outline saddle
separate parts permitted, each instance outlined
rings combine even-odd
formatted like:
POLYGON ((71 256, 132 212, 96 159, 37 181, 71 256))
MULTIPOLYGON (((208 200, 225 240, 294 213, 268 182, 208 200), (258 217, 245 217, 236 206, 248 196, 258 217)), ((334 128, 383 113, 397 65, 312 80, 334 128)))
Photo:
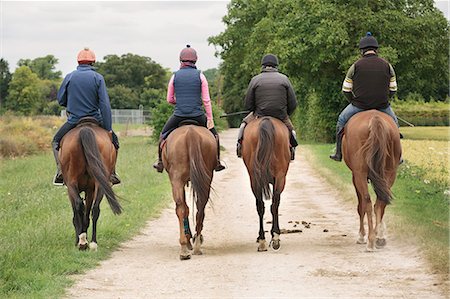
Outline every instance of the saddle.
POLYGON ((90 125, 96 126, 100 126, 100 123, 98 121, 95 117, 87 116, 89 117, 84 117, 80 119, 77 123, 77 127, 81 126, 90 125))
POLYGON ((194 125, 198 126, 201 124, 198 121, 190 119, 187 119, 182 121, 178 124, 178 128, 179 127, 187 125, 194 125))

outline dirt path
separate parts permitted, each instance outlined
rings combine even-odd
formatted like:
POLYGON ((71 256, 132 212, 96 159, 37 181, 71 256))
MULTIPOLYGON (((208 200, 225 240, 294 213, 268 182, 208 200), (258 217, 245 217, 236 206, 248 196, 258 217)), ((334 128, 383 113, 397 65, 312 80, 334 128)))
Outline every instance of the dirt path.
MULTIPOLYGON (((281 234, 281 251, 257 252, 258 217, 245 166, 234 154, 236 130, 229 130, 221 134, 221 141, 226 150, 222 158, 229 168, 215 175, 213 183, 216 193, 212 198, 213 206, 207 205, 203 234, 205 238, 202 256, 194 256, 188 261, 179 261, 178 222, 172 206, 163 212, 160 218, 149 222, 140 235, 122 245, 109 260, 102 262, 99 267, 77 278, 77 282, 68 292, 68 297, 93 298, 299 298, 445 298, 438 285, 438 277, 431 274, 415 248, 405 244, 388 235, 388 243, 385 249, 370 253, 365 251, 365 245, 356 245, 358 225, 356 206, 342 204, 333 189, 317 175, 302 155, 301 148, 297 152, 297 160, 290 165, 286 189, 282 194, 280 209, 280 228, 291 229, 302 229, 301 233, 281 234), (301 221, 311 222, 310 228, 305 228, 301 221), (301 222, 294 228, 295 221, 301 222)), ((266 221, 271 220, 270 202, 266 201, 266 221)), ((270 224, 266 224, 265 230, 270 230, 270 224)), ((270 233, 265 236, 270 241, 270 233)))

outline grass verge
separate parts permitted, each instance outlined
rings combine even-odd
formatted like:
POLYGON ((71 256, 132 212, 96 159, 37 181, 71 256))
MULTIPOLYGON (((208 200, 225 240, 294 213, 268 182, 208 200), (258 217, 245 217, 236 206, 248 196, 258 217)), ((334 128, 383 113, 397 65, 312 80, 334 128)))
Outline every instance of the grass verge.
POLYGON ((161 209, 171 201, 169 182, 166 175, 157 174, 151 167, 157 151, 155 146, 148 143, 149 138, 137 137, 121 138, 121 149, 119 154, 117 170, 123 182, 121 186, 113 187, 117 194, 122 197, 121 203, 124 209, 120 216, 113 215, 105 199, 101 205, 101 213, 98 224, 98 238, 99 248, 98 252, 79 252, 74 245, 75 235, 72 220, 72 212, 65 187, 53 187, 51 183, 55 168, 51 153, 31 156, 15 160, 0 160, 0 294, 0 298, 51 298, 60 297, 71 283, 70 275, 82 273, 96 266, 102 260, 108 257, 119 244, 136 234, 149 218, 156 216, 161 209))

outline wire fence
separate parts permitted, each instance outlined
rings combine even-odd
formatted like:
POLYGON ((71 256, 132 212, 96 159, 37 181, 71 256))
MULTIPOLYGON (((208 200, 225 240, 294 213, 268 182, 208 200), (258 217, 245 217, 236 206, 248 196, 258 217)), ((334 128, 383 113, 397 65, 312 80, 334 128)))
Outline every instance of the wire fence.
MULTIPOLYGON (((151 114, 150 110, 145 110, 141 106, 140 109, 111 109, 112 119, 112 123, 118 124, 122 124, 126 123, 131 124, 145 124, 150 122, 151 118, 151 114)), ((66 110, 61 110, 61 118, 66 118, 66 110)))

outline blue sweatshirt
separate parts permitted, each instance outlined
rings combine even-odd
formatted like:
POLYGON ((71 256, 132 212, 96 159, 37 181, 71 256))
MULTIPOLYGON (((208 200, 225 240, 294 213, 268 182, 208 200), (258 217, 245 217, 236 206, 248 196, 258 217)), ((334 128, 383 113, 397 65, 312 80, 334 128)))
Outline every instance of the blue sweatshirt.
POLYGON ((66 76, 63 81, 58 92, 57 97, 58 101, 61 106, 67 107, 68 117, 68 123, 75 124, 82 118, 88 116, 95 117, 102 125, 102 127, 111 132, 112 128, 112 122, 110 102, 103 76, 95 71, 91 65, 79 65, 76 70, 66 76))

